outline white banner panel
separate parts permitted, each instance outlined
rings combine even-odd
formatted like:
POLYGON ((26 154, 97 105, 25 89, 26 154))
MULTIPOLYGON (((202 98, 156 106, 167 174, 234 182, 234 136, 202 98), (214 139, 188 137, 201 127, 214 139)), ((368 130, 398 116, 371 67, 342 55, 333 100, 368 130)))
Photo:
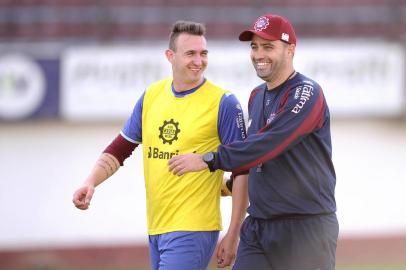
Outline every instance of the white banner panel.
MULTIPOLYGON (((320 83, 324 91, 333 116, 395 116, 400 115, 405 111, 404 82, 404 55, 401 45, 374 40, 315 40, 309 41, 303 40, 298 45, 294 61, 296 70, 320 83)), ((119 119, 128 117, 137 99, 150 83, 171 75, 171 68, 164 55, 167 44, 163 42, 152 46, 148 45, 105 47, 76 47, 70 49, 63 55, 62 62, 61 112, 63 117, 74 120, 96 120, 119 119)), ((209 42, 209 65, 205 76, 217 84, 234 92, 245 109, 250 91, 262 81, 257 77, 250 61, 250 51, 249 42, 209 42)))
POLYGON ((68 50, 62 55, 61 111, 61 115, 65 118, 73 120, 110 120, 129 116, 137 100, 149 84, 159 79, 171 75, 170 65, 167 61, 164 54, 165 47, 145 47, 141 46, 127 47, 118 46, 112 47, 75 47, 68 50))
POLYGON ((405 58, 401 45, 374 40, 315 40, 310 42, 299 43, 295 59, 295 66, 297 70, 315 79, 323 88, 330 108, 334 115, 339 116, 394 116, 402 114, 405 108, 404 62, 405 58))

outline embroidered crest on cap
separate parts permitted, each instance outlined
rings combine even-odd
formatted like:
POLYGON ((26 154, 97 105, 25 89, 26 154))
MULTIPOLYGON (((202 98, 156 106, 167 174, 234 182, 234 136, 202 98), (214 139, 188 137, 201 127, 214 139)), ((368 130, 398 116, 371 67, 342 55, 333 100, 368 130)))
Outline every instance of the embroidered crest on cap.
POLYGON ((285 33, 282 33, 281 39, 284 41, 289 42, 289 34, 285 33))
POLYGON ((261 31, 265 29, 266 29, 269 24, 269 19, 266 17, 261 16, 261 17, 258 18, 254 25, 254 30, 257 31, 261 31))

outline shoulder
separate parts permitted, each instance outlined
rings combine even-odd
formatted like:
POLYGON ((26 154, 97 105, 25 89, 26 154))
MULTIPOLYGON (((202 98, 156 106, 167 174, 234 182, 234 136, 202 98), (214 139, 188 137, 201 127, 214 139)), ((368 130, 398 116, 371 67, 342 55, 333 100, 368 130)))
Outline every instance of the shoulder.
POLYGON ((222 97, 220 105, 221 108, 226 108, 224 109, 232 108, 236 108, 240 110, 241 110, 241 106, 240 103, 237 98, 233 93, 229 92, 225 92, 222 97))
POLYGON ((295 77, 289 81, 288 80, 288 85, 286 85, 285 91, 280 101, 281 106, 283 106, 287 103, 291 102, 292 103, 303 100, 309 100, 318 99, 315 97, 323 96, 322 90, 319 84, 314 80, 298 72, 295 77))
POLYGON ((296 73, 298 74, 291 80, 290 85, 289 87, 290 91, 294 91, 296 97, 296 99, 298 94, 303 91, 309 91, 313 93, 317 93, 321 91, 321 88, 319 84, 314 80, 300 73, 296 73))
POLYGON ((259 85, 256 87, 251 91, 248 103, 248 106, 252 106, 251 105, 253 101, 257 95, 257 94, 261 92, 261 90, 263 91, 266 87, 266 83, 262 83, 264 84, 259 85))
POLYGON ((303 110, 318 107, 322 108, 326 106, 326 102, 321 88, 319 84, 315 81, 299 73, 298 73, 296 78, 290 82, 291 86, 289 87, 289 91, 286 95, 286 99, 282 101, 290 107, 292 112, 296 113, 296 114, 303 110))
POLYGON ((224 94, 230 93, 230 91, 218 85, 207 79, 206 78, 206 82, 201 86, 207 89, 210 89, 211 93, 216 93, 220 95, 226 95, 224 94))

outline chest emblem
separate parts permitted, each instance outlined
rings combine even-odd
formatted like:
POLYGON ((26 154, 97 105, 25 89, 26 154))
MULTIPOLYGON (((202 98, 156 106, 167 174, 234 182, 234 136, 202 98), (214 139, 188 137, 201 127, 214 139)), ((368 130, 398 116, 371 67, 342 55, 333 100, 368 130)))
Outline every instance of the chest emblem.
POLYGON ((178 140, 178 135, 180 132, 179 126, 179 122, 176 122, 172 119, 171 119, 168 121, 165 120, 163 124, 159 129, 160 132, 159 137, 163 142, 165 144, 167 143, 171 145, 173 141, 178 140))

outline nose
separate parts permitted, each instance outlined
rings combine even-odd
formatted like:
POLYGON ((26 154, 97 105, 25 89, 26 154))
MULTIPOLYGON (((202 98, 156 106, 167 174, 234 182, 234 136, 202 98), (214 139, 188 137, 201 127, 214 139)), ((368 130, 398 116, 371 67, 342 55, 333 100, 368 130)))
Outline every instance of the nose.
POLYGON ((204 61, 203 57, 199 55, 195 55, 192 60, 193 64, 199 66, 203 64, 204 62, 204 61))
POLYGON ((251 57, 254 59, 262 59, 264 56, 263 51, 261 49, 257 49, 255 50, 251 50, 251 57))

